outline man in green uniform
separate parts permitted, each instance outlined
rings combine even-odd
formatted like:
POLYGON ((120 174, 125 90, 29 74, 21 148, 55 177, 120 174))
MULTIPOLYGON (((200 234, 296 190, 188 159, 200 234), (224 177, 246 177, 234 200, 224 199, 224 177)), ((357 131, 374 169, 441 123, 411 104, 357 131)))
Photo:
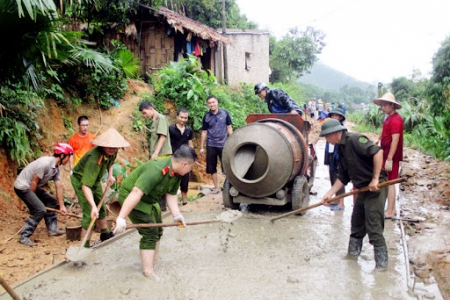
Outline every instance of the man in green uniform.
POLYGON ((373 143, 364 135, 357 133, 348 133, 338 120, 330 119, 323 123, 320 136, 324 136, 329 143, 337 147, 340 159, 339 164, 338 178, 328 192, 323 196, 322 201, 329 199, 348 183, 352 180, 353 186, 359 189, 369 185, 369 191, 359 194, 354 205, 351 220, 351 231, 348 249, 348 256, 352 258, 357 258, 361 251, 363 239, 368 233, 370 243, 374 246, 374 254, 377 270, 383 270, 387 268, 388 260, 388 254, 385 240, 383 235, 384 227, 384 210, 387 192, 387 188, 377 188, 378 184, 386 181, 387 176, 385 171, 382 170, 383 154, 383 150, 378 146, 373 143))
MULTIPOLYGON (((101 179, 106 172, 108 172, 107 183, 108 187, 115 182, 112 171, 113 166, 119 148, 129 147, 130 145, 115 129, 111 128, 91 142, 96 146, 87 152, 76 165, 73 170, 73 174, 71 177, 71 181, 83 212, 82 223, 82 235, 85 235, 92 218, 97 218, 96 224, 101 230, 100 240, 104 241, 114 236, 107 227, 105 203, 98 210, 97 206, 101 199, 103 194, 101 179)), ((90 237, 88 237, 85 247, 90 247, 90 237)))
POLYGON ((152 119, 152 123, 150 129, 151 136, 150 139, 150 147, 149 151, 151 154, 151 159, 155 159, 159 157, 164 157, 168 156, 172 154, 172 150, 170 140, 169 129, 169 125, 167 120, 165 116, 157 112, 154 107, 152 103, 148 101, 144 101, 139 105, 139 110, 146 119, 152 119))
MULTIPOLYGON (((118 201, 122 206, 116 222, 115 234, 122 232, 126 229, 126 218, 129 217, 133 224, 146 223, 162 223, 161 214, 161 210, 157 200, 165 194, 167 200, 167 204, 175 222, 179 222, 186 226, 184 218, 180 213, 178 206, 177 192, 181 181, 182 176, 190 172, 195 163, 197 156, 194 149, 186 145, 182 145, 174 154, 173 156, 150 161, 142 165, 130 173, 130 175, 122 182, 119 192, 119 197, 118 201)), ((138 230, 142 237, 140 241, 140 252, 144 276, 152 276, 158 279, 154 273, 153 265, 158 256, 159 243, 163 232, 162 228, 139 228, 138 230)))
MULTIPOLYGON (((152 103, 148 101, 144 101, 139 105, 139 110, 145 118, 153 120, 150 127, 150 147, 149 151, 151 160, 167 157, 172 154, 172 150, 170 137, 169 130, 169 124, 166 118, 163 114, 158 113, 155 109, 152 103)), ((165 196, 158 200, 161 208, 164 212, 167 209, 165 196)))

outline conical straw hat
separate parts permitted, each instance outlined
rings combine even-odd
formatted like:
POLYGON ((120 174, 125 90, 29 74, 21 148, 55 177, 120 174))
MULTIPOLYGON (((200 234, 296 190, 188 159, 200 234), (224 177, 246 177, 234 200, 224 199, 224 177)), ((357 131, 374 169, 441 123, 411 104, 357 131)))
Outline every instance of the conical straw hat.
POLYGON ((99 146, 106 147, 115 148, 119 148, 130 147, 130 145, 118 131, 113 128, 109 128, 106 132, 102 133, 102 134, 92 141, 92 144, 99 146))
POLYGON ((394 95, 390 92, 389 92, 385 94, 380 98, 373 100, 373 101, 376 105, 381 106, 381 103, 382 101, 387 102, 394 103, 396 109, 401 109, 402 107, 400 103, 396 100, 394 95))

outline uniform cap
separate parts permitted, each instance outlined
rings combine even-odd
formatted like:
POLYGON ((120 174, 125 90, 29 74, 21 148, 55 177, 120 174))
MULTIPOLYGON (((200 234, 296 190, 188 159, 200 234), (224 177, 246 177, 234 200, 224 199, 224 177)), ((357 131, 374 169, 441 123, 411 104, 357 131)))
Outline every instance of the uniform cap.
POLYGON ((338 120, 334 119, 329 119, 322 124, 321 132, 320 133, 320 137, 339 131, 347 130, 346 127, 342 126, 338 120))
POLYGON ((331 117, 332 113, 333 114, 339 115, 343 117, 342 122, 345 121, 346 118, 342 109, 340 108, 335 108, 329 112, 328 117, 331 117))
POLYGON ((106 132, 103 133, 94 140, 93 139, 92 144, 103 147, 117 148, 121 148, 130 147, 130 145, 125 139, 118 131, 113 128, 109 128, 106 132))
POLYGON ((395 108, 397 109, 401 109, 402 107, 400 103, 396 100, 394 95, 390 92, 389 92, 385 94, 380 98, 373 100, 373 101, 376 105, 381 106, 382 102, 387 102, 395 104, 395 108))

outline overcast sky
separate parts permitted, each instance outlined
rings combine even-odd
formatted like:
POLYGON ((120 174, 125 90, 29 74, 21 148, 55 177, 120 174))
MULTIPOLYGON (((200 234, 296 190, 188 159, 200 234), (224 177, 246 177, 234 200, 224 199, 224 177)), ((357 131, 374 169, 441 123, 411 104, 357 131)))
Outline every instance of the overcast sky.
POLYGON ((381 81, 385 83, 391 82, 392 78, 403 76, 410 77, 414 68, 419 69, 423 75, 429 74, 432 68, 431 62, 432 58, 446 37, 450 35, 450 0, 340 0, 236 0, 242 14, 246 15, 248 19, 259 24, 259 29, 267 29, 279 39, 287 33, 289 29, 297 26, 303 31, 308 25, 321 30, 327 34, 325 39, 326 45, 319 57, 320 61, 355 78, 369 82, 381 81))

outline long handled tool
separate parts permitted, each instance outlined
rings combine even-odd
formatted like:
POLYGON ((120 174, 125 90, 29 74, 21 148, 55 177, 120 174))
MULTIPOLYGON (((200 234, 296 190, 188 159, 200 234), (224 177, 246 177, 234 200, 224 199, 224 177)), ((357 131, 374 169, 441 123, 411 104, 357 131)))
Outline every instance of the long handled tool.
MULTIPOLYGON (((55 212, 61 214, 63 213, 60 210, 52 208, 46 207, 47 212, 48 211, 55 212)), ((70 216, 78 218, 82 218, 81 216, 71 213, 67 212, 69 213, 66 213, 66 216, 70 216)))
MULTIPOLYGON (((292 215, 297 214, 300 212, 308 210, 319 206, 345 197, 348 196, 365 192, 369 191, 369 187, 368 186, 363 188, 342 194, 338 196, 330 198, 323 202, 320 202, 295 210, 270 219, 271 222, 292 215)), ((380 188, 399 183, 406 181, 407 180, 403 178, 399 178, 394 180, 388 181, 378 184, 377 188, 380 188)))
POLYGON ((6 282, 3 278, 4 277, 0 276, 0 285, 3 286, 3 287, 14 300, 20 300, 20 298, 15 292, 6 282))
MULTIPOLYGON (((171 227, 175 226, 184 227, 181 223, 148 223, 146 224, 135 224, 127 225, 126 229, 139 228, 152 228, 167 227, 171 227)), ((186 223, 187 226, 205 224, 218 222, 222 221, 218 219, 212 219, 210 220, 187 222, 186 223)))
MULTIPOLYGON (((70 246, 66 253, 66 257, 71 261, 78 261, 86 257, 91 253, 92 249, 84 247, 88 237, 89 237, 92 230, 94 224, 97 219, 98 218, 92 218, 87 230, 81 243, 80 247, 72 246, 70 246)), ((107 185, 99 203, 97 207, 99 211, 100 210, 110 186, 111 185, 107 185)))

